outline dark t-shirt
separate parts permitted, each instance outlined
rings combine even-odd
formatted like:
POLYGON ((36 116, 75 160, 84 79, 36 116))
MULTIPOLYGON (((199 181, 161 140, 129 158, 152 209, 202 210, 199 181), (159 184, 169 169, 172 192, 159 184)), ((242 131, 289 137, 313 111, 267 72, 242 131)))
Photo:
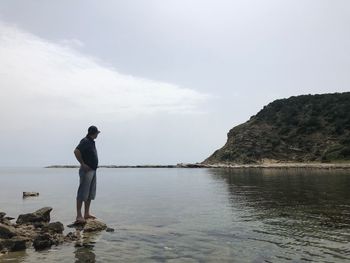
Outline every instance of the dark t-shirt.
POLYGON ((98 166, 98 158, 97 151, 95 145, 95 141, 91 138, 88 136, 87 136, 81 140, 79 144, 76 148, 81 152, 82 158, 85 164, 86 164, 91 168, 94 170, 96 170, 98 166))

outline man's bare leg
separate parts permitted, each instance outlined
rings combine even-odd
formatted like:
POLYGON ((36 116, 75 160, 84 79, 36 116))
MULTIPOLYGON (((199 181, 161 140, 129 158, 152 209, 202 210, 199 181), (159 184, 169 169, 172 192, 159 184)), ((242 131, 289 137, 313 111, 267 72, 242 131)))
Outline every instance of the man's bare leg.
POLYGON ((82 215, 81 210, 83 201, 81 201, 77 199, 76 206, 77 214, 76 221, 79 222, 83 222, 81 223, 85 222, 85 220, 82 215))
POLYGON ((84 218, 87 219, 96 219, 96 217, 91 214, 90 213, 90 208, 91 200, 89 199, 84 202, 85 207, 84 218))

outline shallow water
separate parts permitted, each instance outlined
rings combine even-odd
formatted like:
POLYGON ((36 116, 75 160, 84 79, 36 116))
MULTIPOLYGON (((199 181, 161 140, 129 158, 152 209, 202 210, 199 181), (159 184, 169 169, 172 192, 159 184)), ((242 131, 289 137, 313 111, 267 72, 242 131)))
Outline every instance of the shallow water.
MULTIPOLYGON (((176 169, 130 169, 98 169, 97 194, 96 199, 92 204, 92 212, 117 231, 110 233, 105 232, 84 236, 84 246, 75 248, 73 244, 62 245, 42 252, 36 252, 32 249, 28 249, 24 252, 12 253, 0 257, 0 262, 255 262, 339 262, 350 261, 350 171, 309 170, 305 169, 282 170, 176 169)), ((60 221, 67 225, 74 220, 75 198, 78 181, 78 169, 12 168, 0 168, 0 211, 4 211, 10 216, 16 217, 21 213, 31 212, 44 206, 53 206, 52 221, 60 221), (35 198, 22 199, 22 191, 39 191, 41 196, 35 198)))

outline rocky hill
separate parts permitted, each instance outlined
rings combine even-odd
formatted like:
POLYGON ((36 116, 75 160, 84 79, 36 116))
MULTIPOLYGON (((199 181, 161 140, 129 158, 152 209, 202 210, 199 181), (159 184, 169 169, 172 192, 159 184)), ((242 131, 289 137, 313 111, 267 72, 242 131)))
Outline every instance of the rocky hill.
POLYGON ((232 163, 241 164, 275 162, 317 162, 350 161, 350 92, 342 93, 294 96, 287 99, 282 99, 274 101, 266 106, 248 121, 231 129, 228 134, 228 139, 225 145, 220 149, 216 151, 208 158, 202 164, 232 163))

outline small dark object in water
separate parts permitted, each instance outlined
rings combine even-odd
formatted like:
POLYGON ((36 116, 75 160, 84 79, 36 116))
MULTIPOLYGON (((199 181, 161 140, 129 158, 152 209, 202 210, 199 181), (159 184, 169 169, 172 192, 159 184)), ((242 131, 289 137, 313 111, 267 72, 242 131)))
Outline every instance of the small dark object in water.
POLYGON ((39 196, 39 193, 37 192, 23 192, 23 198, 30 197, 34 197, 39 196))
POLYGON ((106 232, 114 232, 115 230, 115 229, 108 227, 107 226, 106 232))

